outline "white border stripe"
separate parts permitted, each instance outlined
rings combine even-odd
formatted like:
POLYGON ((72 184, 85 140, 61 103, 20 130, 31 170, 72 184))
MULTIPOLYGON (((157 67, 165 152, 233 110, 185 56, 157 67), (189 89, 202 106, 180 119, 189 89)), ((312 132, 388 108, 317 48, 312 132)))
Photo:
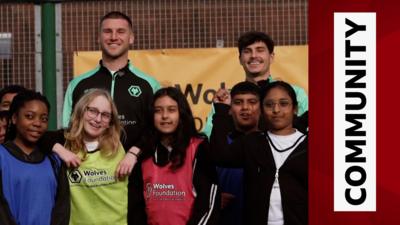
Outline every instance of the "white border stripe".
POLYGON ((334 211, 376 211, 376 13, 349 13, 334 13, 334 211), (351 64, 346 65, 347 60, 359 60, 366 63, 358 65, 351 64), (353 85, 348 81, 355 77, 359 79, 353 83, 365 84, 365 87, 353 85), (358 72, 357 77, 353 75, 346 75, 346 72, 352 74, 357 70, 365 72, 365 77, 358 72), (351 106, 360 105, 359 109, 346 108, 346 105, 351 106), (359 141, 366 142, 358 145, 355 145, 353 141, 359 141), (358 132, 351 132, 352 129, 358 131, 365 132, 365 134, 358 132), (346 120, 346 116, 350 116, 354 118, 346 120), (365 50, 362 49, 358 46, 365 46, 365 50), (364 162, 354 159, 365 159, 364 162), (360 104, 364 102, 363 97, 365 97, 365 105, 360 104), (359 152, 354 151, 355 148, 359 148, 359 152), (356 93, 359 96, 351 96, 356 93), (349 144, 351 140, 354 144, 349 144), (346 198, 346 192, 349 193, 346 198), (365 115, 365 119, 361 117, 365 115))

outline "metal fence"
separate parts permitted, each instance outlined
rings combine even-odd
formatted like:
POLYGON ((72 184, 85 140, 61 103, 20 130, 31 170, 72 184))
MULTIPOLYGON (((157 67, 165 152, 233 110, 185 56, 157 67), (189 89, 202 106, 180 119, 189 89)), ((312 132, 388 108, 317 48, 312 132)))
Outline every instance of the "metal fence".
POLYGON ((134 1, 91 1, 67 2, 62 4, 62 10, 64 75, 66 82, 72 78, 72 56, 74 51, 91 50, 98 50, 97 38, 99 18, 107 12, 113 10, 118 10, 130 15, 133 21, 136 39, 133 48, 138 49, 192 48, 227 47, 234 47, 238 36, 247 30, 257 30, 269 33, 274 39, 278 45, 296 45, 308 43, 307 33, 308 29, 307 24, 308 2, 304 0, 149 0, 136 0, 134 1))
MULTIPOLYGON (((77 51, 91 51, 100 49, 97 42, 98 27, 100 18, 109 11, 117 10, 125 13, 131 17, 134 23, 135 41, 133 49, 199 48, 222 47, 235 47, 237 38, 243 32, 251 30, 257 30, 269 33, 278 45, 302 45, 308 43, 308 0, 138 0, 78 1, 58 0, 56 4, 56 45, 57 71, 55 75, 57 82, 57 113, 61 113, 62 97, 69 82, 73 76, 73 54, 77 51)), ((0 0, 0 88, 10 84, 19 84, 31 89, 42 91, 42 46, 41 37, 42 33, 41 4, 31 2, 44 2, 39 0, 33 1, 9 1, 5 3, 0 0)))
POLYGON ((10 84, 21 84, 29 88, 35 88, 35 78, 34 74, 35 62, 35 46, 34 23, 34 8, 33 4, 23 3, 16 4, 10 3, 2 3, 0 6, 0 87, 10 84))

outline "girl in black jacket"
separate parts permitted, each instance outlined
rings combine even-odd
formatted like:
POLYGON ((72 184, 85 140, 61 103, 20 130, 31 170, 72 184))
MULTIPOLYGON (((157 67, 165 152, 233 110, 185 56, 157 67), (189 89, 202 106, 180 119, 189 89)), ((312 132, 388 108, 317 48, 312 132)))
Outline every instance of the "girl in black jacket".
POLYGON ((308 208, 307 145, 307 136, 294 128, 293 123, 297 110, 297 102, 295 92, 290 85, 282 81, 278 81, 270 83, 261 95, 262 110, 268 129, 264 132, 255 132, 237 139, 230 146, 225 138, 229 131, 223 118, 213 117, 213 129, 211 137, 211 156, 218 165, 244 168, 245 201, 244 224, 294 225, 306 225, 308 221, 308 208))

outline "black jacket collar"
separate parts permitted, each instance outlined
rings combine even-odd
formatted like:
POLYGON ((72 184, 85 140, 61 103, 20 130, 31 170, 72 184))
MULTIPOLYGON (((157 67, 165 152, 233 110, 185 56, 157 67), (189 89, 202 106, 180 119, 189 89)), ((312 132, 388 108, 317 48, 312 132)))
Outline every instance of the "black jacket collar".
POLYGON ((237 130, 236 129, 229 134, 229 138, 233 140, 241 136, 245 135, 245 133, 237 130))
MULTIPOLYGON (((128 73, 129 73, 130 70, 129 69, 130 61, 128 60, 126 65, 115 72, 118 76, 122 76, 128 73)), ((110 73, 110 70, 104 66, 102 60, 99 61, 100 69, 101 70, 104 72, 110 73)))
POLYGON ((24 162, 33 163, 39 163, 43 161, 45 156, 39 149, 35 148, 33 152, 32 153, 28 155, 21 150, 13 141, 7 141, 7 142, 3 144, 10 154, 14 156, 16 158, 24 162))
POLYGON ((260 88, 261 89, 265 89, 266 87, 270 82, 270 80, 268 79, 264 80, 261 80, 257 82, 257 84, 260 88))
POLYGON ((154 162, 157 166, 161 166, 162 167, 166 165, 170 162, 170 154, 172 151, 173 150, 169 151, 161 142, 158 142, 155 153, 154 154, 154 162), (156 159, 157 157, 157 161, 156 159))

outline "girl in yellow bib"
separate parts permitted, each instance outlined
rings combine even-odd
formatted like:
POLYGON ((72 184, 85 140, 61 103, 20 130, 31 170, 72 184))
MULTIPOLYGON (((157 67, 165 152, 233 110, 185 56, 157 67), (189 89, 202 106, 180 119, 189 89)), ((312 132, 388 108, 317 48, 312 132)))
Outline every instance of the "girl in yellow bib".
POLYGON ((76 104, 71 118, 71 122, 68 130, 60 132, 47 134, 46 139, 51 142, 48 146, 53 146, 54 143, 65 143, 65 147, 80 157, 81 163, 78 168, 70 169, 67 174, 70 186, 71 202, 71 208, 70 225, 123 225, 127 224, 127 179, 123 180, 116 179, 115 171, 120 161, 125 156, 125 152, 120 142, 120 138, 121 126, 118 117, 118 113, 110 95, 107 91, 99 89, 92 89, 85 94, 76 104))

